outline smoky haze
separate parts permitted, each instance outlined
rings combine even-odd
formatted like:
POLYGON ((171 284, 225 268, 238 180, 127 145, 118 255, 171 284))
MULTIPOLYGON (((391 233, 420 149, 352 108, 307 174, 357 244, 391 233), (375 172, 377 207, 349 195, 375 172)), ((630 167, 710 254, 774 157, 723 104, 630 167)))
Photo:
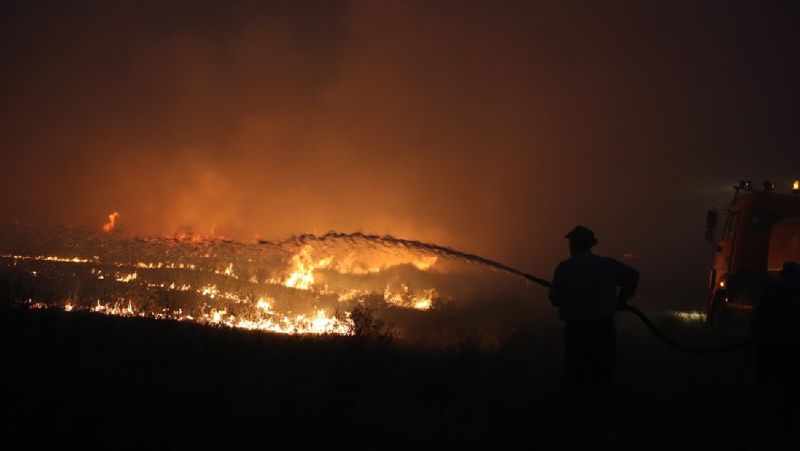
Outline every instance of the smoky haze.
POLYGON ((657 6, 644 2, 295 2, 201 1, 171 2, 6 2, 1 20, 2 164, 0 214, 10 222, 83 224, 100 229, 110 212, 119 211, 121 229, 142 234, 170 234, 182 230, 249 240, 297 233, 359 230, 439 243, 492 258, 546 278, 566 252, 563 234, 577 223, 594 228, 600 241, 598 252, 615 256, 635 251, 646 283, 678 280, 702 289, 712 255, 702 239, 705 210, 728 202, 731 184, 741 178, 770 179, 783 191, 800 172, 798 145, 798 10, 779 3, 690 2, 657 6))

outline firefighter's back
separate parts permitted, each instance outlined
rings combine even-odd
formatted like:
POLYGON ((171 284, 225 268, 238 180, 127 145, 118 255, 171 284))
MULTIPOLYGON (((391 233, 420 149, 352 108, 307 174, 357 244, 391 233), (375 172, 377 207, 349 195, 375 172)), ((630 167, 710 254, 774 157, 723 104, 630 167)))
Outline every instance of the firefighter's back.
POLYGON ((618 308, 618 288, 633 285, 638 275, 635 270, 612 258, 600 256, 590 253, 585 253, 573 256, 559 264, 554 279, 554 284, 559 291, 557 304, 559 308, 559 314, 562 319, 599 319, 612 317, 618 308))

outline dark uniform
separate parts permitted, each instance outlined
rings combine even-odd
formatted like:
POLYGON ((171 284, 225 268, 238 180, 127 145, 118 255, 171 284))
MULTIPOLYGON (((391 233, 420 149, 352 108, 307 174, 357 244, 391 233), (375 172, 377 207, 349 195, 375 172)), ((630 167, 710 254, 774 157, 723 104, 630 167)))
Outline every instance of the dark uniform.
POLYGON ((565 362, 567 381, 574 394, 593 391, 609 384, 616 365, 616 332, 613 318, 615 313, 633 295, 638 284, 639 275, 636 270, 611 258, 598 256, 591 253, 590 248, 597 243, 592 232, 584 227, 578 226, 568 235, 572 256, 559 264, 555 272, 549 297, 553 305, 559 307, 559 316, 565 323, 565 362))
POLYGON ((787 424, 791 423, 796 408, 800 375, 800 332, 797 325, 800 324, 800 267, 797 263, 787 262, 784 266, 779 280, 767 286, 754 308, 752 316, 752 334, 757 350, 757 374, 759 384, 787 424))

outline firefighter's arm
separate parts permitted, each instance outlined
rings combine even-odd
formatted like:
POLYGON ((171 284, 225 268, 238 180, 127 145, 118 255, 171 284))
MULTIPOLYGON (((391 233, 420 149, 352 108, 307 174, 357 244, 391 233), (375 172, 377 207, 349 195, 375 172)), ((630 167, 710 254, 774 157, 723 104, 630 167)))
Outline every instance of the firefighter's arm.
POLYGON ((620 308, 624 306, 629 299, 633 298, 639 282, 639 272, 636 270, 624 264, 620 264, 620 277, 618 283, 620 288, 617 299, 618 305, 620 308))
POLYGON ((552 306, 559 306, 564 297, 563 276, 561 273, 561 264, 556 269, 552 280, 552 284, 549 291, 548 296, 552 306))

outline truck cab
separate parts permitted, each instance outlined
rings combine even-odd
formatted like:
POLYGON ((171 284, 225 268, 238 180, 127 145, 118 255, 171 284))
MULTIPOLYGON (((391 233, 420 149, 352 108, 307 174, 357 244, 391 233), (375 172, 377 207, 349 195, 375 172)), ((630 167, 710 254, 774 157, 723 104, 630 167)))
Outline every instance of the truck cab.
POLYGON ((739 329, 747 328, 751 311, 761 291, 771 281, 777 277, 785 261, 800 261, 800 181, 794 181, 791 194, 776 193, 771 183, 765 182, 761 190, 753 189, 752 182, 742 181, 734 189, 733 199, 727 208, 719 208, 708 211, 706 230, 706 239, 714 244, 716 250, 713 265, 709 277, 709 292, 707 316, 712 326, 739 329), (717 241, 715 237, 719 213, 723 213, 721 235, 717 241))

